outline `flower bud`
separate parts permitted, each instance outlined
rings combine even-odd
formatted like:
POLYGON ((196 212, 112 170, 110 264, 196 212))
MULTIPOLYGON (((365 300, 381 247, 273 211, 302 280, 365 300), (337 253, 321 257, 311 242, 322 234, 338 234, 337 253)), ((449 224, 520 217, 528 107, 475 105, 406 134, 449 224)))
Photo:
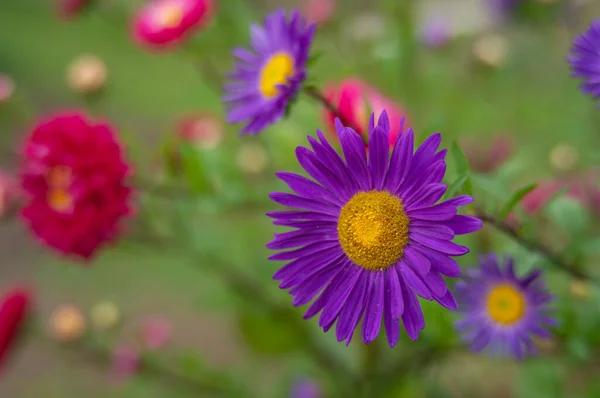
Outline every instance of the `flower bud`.
POLYGON ((50 318, 49 324, 51 337, 60 342, 72 342, 77 340, 82 337, 86 329, 86 321, 84 316, 80 309, 72 305, 65 304, 56 308, 50 318))
POLYGON ((264 171, 268 165, 269 161, 268 156, 265 150, 261 145, 255 144, 244 144, 239 150, 236 158, 238 166, 246 173, 251 174, 258 174, 264 171))
POLYGON ((107 70, 103 60, 94 55, 86 54, 77 58, 69 65, 67 73, 67 81, 69 86, 74 90, 82 94, 91 94, 96 92, 105 86, 107 79, 107 70))
POLYGON ((478 38, 473 45, 473 53, 477 60, 488 67, 497 67, 505 61, 508 51, 508 42, 503 36, 496 34, 491 34, 478 38))
POLYGON ((569 171, 573 170, 579 159, 579 155, 576 148, 568 144, 564 143, 560 143, 554 147, 551 151, 549 155, 549 161, 552 166, 557 170, 562 171, 569 171))
POLYGON ((120 311, 118 307, 114 302, 110 301, 102 301, 93 306, 90 312, 90 320, 93 327, 98 330, 108 330, 114 327, 119 323, 120 319, 120 311))

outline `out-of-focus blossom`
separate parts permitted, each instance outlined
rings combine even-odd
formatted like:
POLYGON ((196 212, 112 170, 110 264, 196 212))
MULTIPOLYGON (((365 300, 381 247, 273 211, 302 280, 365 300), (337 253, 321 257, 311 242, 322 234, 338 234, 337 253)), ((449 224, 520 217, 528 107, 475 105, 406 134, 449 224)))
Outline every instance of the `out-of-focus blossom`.
POLYGON ((330 21, 333 16, 335 12, 337 0, 303 0, 303 13, 307 18, 310 21, 319 25, 325 24, 330 21))
POLYGON ((119 307, 112 301, 102 301, 93 306, 90 312, 90 320, 93 327, 98 330, 108 330, 116 326, 119 322, 121 317, 119 307))
POLYGON ((496 67, 500 65, 505 61, 509 48, 507 40, 502 36, 498 34, 489 34, 479 38, 474 42, 473 49, 473 53, 477 60, 488 67, 496 67))
POLYGON ((535 354, 532 338, 534 336, 545 338, 551 337, 550 328, 556 325, 556 320, 553 315, 554 309, 552 305, 554 298, 549 292, 542 277, 542 271, 538 268, 521 277, 516 274, 514 259, 509 256, 499 257, 496 253, 480 257, 478 268, 470 269, 463 278, 456 283, 456 292, 460 310, 464 315, 455 325, 463 341, 470 345, 471 351, 478 352, 488 349, 492 355, 515 358, 521 360, 527 355, 535 354))
POLYGON ((549 161, 552 166, 556 169, 560 171, 569 171, 573 170, 579 159, 579 154, 576 148, 566 143, 562 143, 555 146, 551 151, 549 155, 549 161))
MULTIPOLYGON (((401 130, 405 131, 411 126, 410 119, 402 108, 392 100, 386 97, 372 86, 357 78, 349 78, 337 84, 331 84, 326 88, 325 96, 337 109, 339 113, 350 126, 366 140, 368 132, 369 116, 373 113, 376 121, 384 109, 387 113, 390 125, 389 145, 393 146, 401 130), (405 118, 403 126, 401 118, 405 118)), ((334 123, 336 115, 326 109, 323 112, 325 124, 330 135, 337 139, 334 123)))
POLYGON ((319 398, 323 397, 321 389, 317 383, 310 379, 298 379, 293 385, 290 393, 289 398, 319 398))
POLYGON ((82 337, 86 330, 86 318, 80 309, 74 305, 64 304, 57 307, 51 315, 49 321, 49 328, 50 334, 56 341, 63 342, 72 342, 77 340, 82 337))
POLYGON ((21 175, 21 186, 23 190, 25 205, 22 211, 22 217, 33 233, 46 245, 64 254, 89 260, 102 245, 112 242, 120 236, 123 219, 132 213, 130 202, 132 192, 126 181, 131 169, 124 159, 124 152, 112 127, 107 122, 94 122, 81 113, 68 111, 45 118, 40 121, 26 140, 22 156, 21 175))
POLYGON ((7 364, 10 353, 17 343, 19 335, 22 330, 28 314, 31 309, 32 295, 29 289, 21 287, 15 287, 3 293, 0 299, 0 370, 7 364))
POLYGON ((451 28, 448 21, 447 17, 435 15, 429 15, 421 27, 420 37, 422 42, 426 47, 437 48, 444 46, 451 40, 452 36, 451 28))
POLYGON ((582 80, 580 87, 581 91, 595 99, 600 99, 600 69, 597 67, 600 62, 600 18, 598 18, 591 23, 588 29, 574 40, 570 52, 570 56, 566 59, 571 65, 571 76, 582 80))
POLYGON ((508 136, 500 135, 495 137, 489 146, 482 146, 476 139, 466 140, 460 145, 469 162, 471 169, 478 173, 492 173, 500 167, 512 156, 514 148, 512 141, 508 136))
POLYGON ((209 114, 195 114, 183 116, 179 121, 178 126, 178 138, 183 142, 197 146, 203 149, 215 149, 222 141, 224 137, 224 132, 222 122, 216 116, 209 114))
POLYGON ((9 77, 0 73, 0 105, 8 101, 12 96, 14 92, 15 86, 13 80, 9 77))
POLYGON ((572 298, 582 301, 590 298, 591 292, 590 284, 588 281, 580 280, 572 280, 569 285, 569 292, 572 298))
POLYGON ((505 22, 511 19, 515 14, 519 6, 524 0, 487 0, 489 8, 492 13, 492 18, 499 22, 505 22))
POLYGON ((96 0, 56 0, 59 14, 65 19, 69 19, 74 17, 79 14, 87 7, 91 6, 96 0))
POLYGON ((600 214, 600 189, 596 183, 597 173, 594 170, 585 172, 566 178, 546 180, 539 183, 537 187, 526 195, 521 201, 521 205, 526 214, 531 214, 535 213, 547 204, 547 202, 563 188, 568 187, 565 196, 570 198, 578 202, 584 207, 596 214, 600 214))
POLYGON ((8 173, 0 170, 0 219, 11 213, 19 197, 20 193, 19 187, 15 177, 8 173))
POLYGON ((159 349, 165 346, 171 339, 173 331, 172 323, 166 318, 161 316, 153 316, 142 318, 139 322, 140 331, 141 337, 141 342, 144 348, 151 350, 159 349))
POLYGON ((137 14, 133 23, 133 33, 135 41, 145 47, 153 49, 161 49, 168 48, 174 45, 181 44, 189 39, 192 34, 208 24, 213 15, 213 0, 150 0, 137 14))
POLYGON ((292 11, 288 16, 283 8, 265 16, 264 25, 253 25, 251 29, 250 47, 237 47, 231 52, 236 59, 233 72, 229 74, 229 80, 225 87, 223 99, 227 109, 227 122, 233 124, 244 123, 240 134, 257 135, 284 117, 291 104, 296 98, 307 76, 307 65, 316 24, 309 23, 298 11, 292 11))
POLYGON ((131 378, 139 369, 141 362, 141 357, 139 351, 134 348, 129 344, 120 344, 113 350, 111 363, 109 373, 109 377, 111 381, 117 383, 124 382, 131 378))
POLYGON ((243 144, 238 151, 236 158, 237 165, 246 173, 251 174, 259 174, 265 170, 269 163, 268 154, 262 146, 258 144, 243 144))
POLYGON ((67 82, 70 87, 77 92, 84 94, 91 94, 98 91, 105 86, 107 79, 107 69, 105 64, 102 59, 92 54, 85 54, 74 59, 68 67, 67 72, 67 82))

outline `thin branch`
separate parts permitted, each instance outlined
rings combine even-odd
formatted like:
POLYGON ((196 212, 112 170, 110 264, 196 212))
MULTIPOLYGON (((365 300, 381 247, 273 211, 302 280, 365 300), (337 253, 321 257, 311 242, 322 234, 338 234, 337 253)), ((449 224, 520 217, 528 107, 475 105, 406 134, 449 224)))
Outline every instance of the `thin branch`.
POLYGON ((481 211, 477 211, 475 216, 511 238, 522 246, 530 251, 535 252, 545 257, 549 262, 578 279, 593 280, 591 276, 584 272, 575 268, 552 249, 541 242, 527 239, 521 236, 516 228, 505 222, 502 222, 493 216, 481 211))
POLYGON ((344 126, 353 128, 357 132, 357 126, 355 126, 340 113, 337 107, 324 96, 316 87, 312 86, 306 86, 303 91, 310 97, 318 102, 326 108, 330 112, 339 119, 344 126))

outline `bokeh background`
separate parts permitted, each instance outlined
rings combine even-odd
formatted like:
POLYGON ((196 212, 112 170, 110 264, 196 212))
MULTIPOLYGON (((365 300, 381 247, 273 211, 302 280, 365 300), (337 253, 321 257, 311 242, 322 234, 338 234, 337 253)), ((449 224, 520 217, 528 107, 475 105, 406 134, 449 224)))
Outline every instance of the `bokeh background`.
MULTIPOLYGON (((310 79, 318 85, 359 75, 405 108, 420 139, 436 130, 442 132, 445 146, 456 140, 474 146, 473 153, 483 153, 498 135, 511 142, 513 155, 491 176, 478 179, 478 199, 492 206, 521 184, 558 177, 568 178, 597 164, 600 139, 600 112, 578 90, 565 61, 572 38, 600 13, 600 1, 538 2, 538 8, 519 19, 500 20, 484 0, 424 0, 417 2, 414 20, 397 11, 398 1, 339 0, 333 18, 320 28, 314 49, 322 54, 310 79), (452 42, 441 48, 424 47, 417 38, 432 14, 445 22, 452 42), (484 45, 477 41, 491 34, 497 38, 484 45)), ((266 397, 284 397, 291 381, 300 374, 319 379, 319 373, 279 327, 264 321, 265 314, 245 308, 218 278, 202 269, 202 262, 180 248, 176 241, 192 242, 198 252, 212 251, 233 267, 254 273, 274 298, 288 304, 291 299, 270 279, 277 265, 267 262, 265 244, 275 231, 263 213, 275 207, 268 202, 267 191, 284 188, 272 177, 275 170, 297 170, 293 149, 323 125, 320 106, 302 97, 291 116, 259 137, 238 138, 235 126, 222 125, 224 139, 217 149, 203 152, 203 160, 219 199, 189 201, 171 180, 166 192, 140 192, 141 211, 125 239, 88 265, 66 261, 40 247, 18 221, 10 220, 0 226, 0 290, 24 280, 36 288, 36 311, 44 321, 59 304, 73 303, 87 313, 96 303, 108 300, 117 304, 125 321, 148 314, 168 317, 174 332, 167 353, 189 352, 206 367, 231 371, 266 397), (185 234, 176 227, 184 222, 185 234)), ((108 118, 117 125, 140 177, 155 184, 164 182, 164 150, 176 131, 177 121, 186 114, 209 113, 223 121, 224 113, 213 79, 197 66, 209 58, 220 76, 230 68, 229 48, 248 40, 249 24, 280 5, 303 7, 302 1, 225 0, 218 2, 218 15, 210 27, 196 36, 193 50, 153 54, 137 46, 130 38, 129 20, 140 1, 103 0, 100 9, 67 21, 59 17, 54 3, 48 0, 13 0, 0 3, 0 71, 16 82, 12 100, 0 106, 0 162, 3 170, 14 171, 18 161, 14 151, 38 114, 66 108, 85 107, 90 114, 108 118), (84 97, 68 83, 68 68, 75 58, 90 53, 102 59, 107 69, 107 82, 100 95, 84 97)), ((597 329, 599 300, 590 286, 576 290, 562 272, 548 272, 551 287, 562 297, 560 306, 566 341, 546 343, 546 357, 517 364, 459 352, 441 360, 400 383, 396 397, 600 397, 597 329)), ((189 397, 211 396, 174 389, 159 377, 140 374, 123 384, 108 383, 105 363, 59 346, 50 339, 29 338, 0 382, 0 398, 78 397, 189 397)), ((586 240, 598 231, 586 209, 563 204, 544 214, 560 233, 545 233, 561 247, 575 239, 586 240)), ((425 341, 453 340, 452 316, 427 303, 425 341)), ((336 343, 332 333, 324 336, 311 320, 312 329, 333 354, 351 361, 359 348, 336 343)), ((491 246, 514 252, 528 265, 540 260, 495 234, 491 246)), ((406 342, 393 350, 392 356, 410 346, 406 342)))

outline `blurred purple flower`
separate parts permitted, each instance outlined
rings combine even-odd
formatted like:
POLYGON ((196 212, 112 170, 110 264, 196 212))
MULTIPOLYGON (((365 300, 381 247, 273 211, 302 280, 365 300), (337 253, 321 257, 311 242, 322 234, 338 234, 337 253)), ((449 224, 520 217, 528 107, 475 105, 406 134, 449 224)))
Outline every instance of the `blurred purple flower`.
POLYGON ((572 45, 570 56, 566 59, 571 65, 572 72, 571 76, 582 80, 580 88, 583 93, 591 95, 595 99, 600 98, 600 18, 597 18, 590 26, 587 31, 582 34, 575 39, 572 45))
POLYGON ((293 386, 290 394, 290 398, 322 398, 321 390, 318 384, 312 380, 303 378, 296 381, 293 386))
POLYGON ((493 13, 493 17, 498 20, 503 20, 510 19, 515 13, 517 8, 523 0, 488 0, 488 4, 493 13))
POLYGON ((451 38, 451 30, 447 18, 435 15, 437 16, 428 16, 421 28, 421 42, 426 46, 432 48, 438 48, 443 46, 449 42, 451 38))
POLYGON ((118 383, 123 382, 132 377, 138 370, 140 366, 140 355, 138 351, 133 348, 128 344, 123 344, 118 346, 114 349, 109 374, 110 379, 114 382, 118 383))

